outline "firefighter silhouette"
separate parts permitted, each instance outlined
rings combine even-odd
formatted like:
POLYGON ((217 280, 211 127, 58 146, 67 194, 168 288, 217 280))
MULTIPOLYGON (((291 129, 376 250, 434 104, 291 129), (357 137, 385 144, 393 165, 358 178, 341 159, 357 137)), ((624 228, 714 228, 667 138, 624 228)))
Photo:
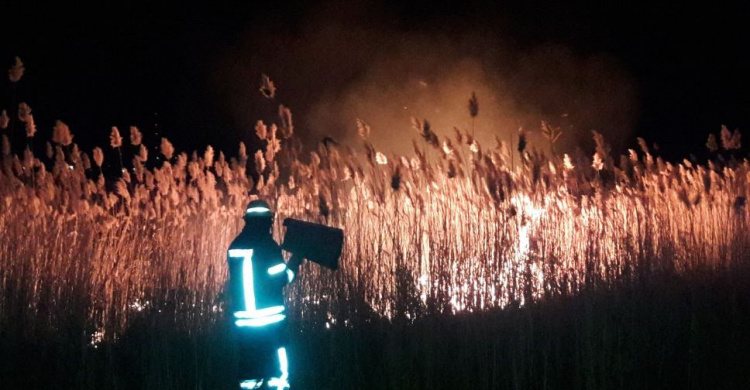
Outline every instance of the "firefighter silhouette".
POLYGON ((269 205, 262 200, 254 200, 248 205, 244 215, 245 225, 243 229, 231 244, 228 250, 230 310, 234 326, 238 336, 239 358, 238 376, 240 389, 285 389, 289 388, 288 360, 286 346, 286 315, 284 303, 283 287, 292 280, 299 265, 296 259, 287 265, 283 259, 280 246, 274 241, 270 230, 273 223, 274 215, 269 205))

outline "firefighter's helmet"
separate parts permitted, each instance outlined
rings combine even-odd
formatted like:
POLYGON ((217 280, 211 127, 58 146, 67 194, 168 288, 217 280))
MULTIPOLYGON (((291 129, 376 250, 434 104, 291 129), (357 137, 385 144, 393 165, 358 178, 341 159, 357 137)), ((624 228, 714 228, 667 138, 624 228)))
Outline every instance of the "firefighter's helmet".
POLYGON ((244 217, 245 221, 254 220, 263 220, 268 219, 273 220, 274 214, 267 202, 260 200, 252 200, 247 206, 244 217))

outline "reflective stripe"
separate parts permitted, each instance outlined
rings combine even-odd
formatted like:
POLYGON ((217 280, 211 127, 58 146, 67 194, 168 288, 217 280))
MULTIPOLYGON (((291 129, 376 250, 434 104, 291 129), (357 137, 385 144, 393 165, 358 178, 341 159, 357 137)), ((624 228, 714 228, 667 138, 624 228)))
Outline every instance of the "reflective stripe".
POLYGON ((285 314, 277 314, 275 315, 259 318, 243 319, 239 319, 235 321, 235 325, 239 327, 260 327, 281 321, 285 318, 285 314))
POLYGON ((255 303, 253 274, 252 263, 252 259, 253 249, 229 249, 229 257, 242 257, 243 259, 242 265, 243 285, 243 293, 245 300, 245 307, 247 312, 254 312, 256 307, 255 303))
POLYGON ((259 318, 277 314, 282 313, 285 309, 283 305, 279 305, 253 311, 252 312, 248 311, 239 311, 234 313, 234 318, 259 318))
POLYGON ((268 273, 271 275, 275 275, 282 272, 286 269, 286 264, 282 263, 280 264, 278 264, 269 268, 268 269, 268 273))
POLYGON ((246 311, 255 311, 256 305, 255 306, 253 271, 251 256, 252 256, 252 249, 250 255, 245 257, 242 265, 243 279, 243 285, 245 301, 246 311))
POLYGON ((280 367, 282 374, 282 379, 287 379, 288 377, 288 362, 287 355, 285 347, 280 347, 277 352, 279 359, 280 367))
POLYGON ((270 215, 271 210, 267 208, 263 207, 251 207, 246 210, 246 213, 269 213, 270 215))
POLYGON ((275 387, 279 390, 288 389, 290 386, 287 380, 283 378, 270 378, 268 382, 269 387, 275 387))
POLYGON ((288 282, 291 282, 294 278, 295 276, 293 271, 289 269, 286 270, 286 271, 288 279, 288 282))
POLYGON ((240 388, 245 389, 259 389, 263 382, 262 380, 245 380, 240 383, 240 388))
POLYGON ((253 249, 229 249, 228 253, 230 258, 231 257, 247 257, 252 256, 253 249))
POLYGON ((281 373, 282 374, 280 378, 271 377, 268 382, 269 387, 275 387, 279 390, 286 389, 290 387, 288 380, 289 375, 288 372, 288 362, 287 353, 285 347, 280 347, 277 351, 279 361, 279 365, 281 373))

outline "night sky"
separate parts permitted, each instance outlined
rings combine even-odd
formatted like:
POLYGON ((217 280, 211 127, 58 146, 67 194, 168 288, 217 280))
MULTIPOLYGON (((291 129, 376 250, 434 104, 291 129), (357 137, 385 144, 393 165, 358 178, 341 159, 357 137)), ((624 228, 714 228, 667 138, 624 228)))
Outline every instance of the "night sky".
MULTIPOLYGON (((748 83, 742 80, 750 65, 744 53, 748 48, 747 5, 708 3, 700 7, 679 3, 661 5, 632 3, 571 5, 522 1, 503 4, 465 0, 448 6, 426 1, 413 2, 389 1, 376 5, 350 2, 293 1, 289 2, 240 2, 239 6, 209 6, 186 1, 177 7, 136 4, 40 7, 28 3, 2 6, 0 57, 5 70, 17 54, 26 64, 26 74, 18 85, 17 97, 32 107, 41 136, 47 139, 57 118, 69 124, 77 142, 84 150, 107 144, 110 126, 118 126, 124 134, 129 125, 136 125, 153 138, 154 124, 181 150, 212 144, 233 154, 239 139, 253 144, 252 118, 272 120, 277 105, 264 100, 257 91, 262 71, 270 75, 279 89, 279 100, 293 110, 297 132, 310 143, 326 132, 307 120, 322 96, 336 96, 365 75, 368 49, 349 45, 367 46, 372 32, 382 31, 384 37, 373 38, 373 51, 386 54, 390 44, 412 36, 438 36, 452 43, 473 35, 502 42, 506 51, 525 52, 547 45, 562 47, 573 57, 606 56, 632 84, 634 100, 632 131, 620 142, 632 148, 638 135, 661 146, 662 154, 671 159, 703 153, 707 133, 719 131, 721 124, 747 132, 750 123, 748 83), (344 32, 366 26, 368 32, 361 41, 345 37, 307 42, 310 32, 332 27, 344 32), (233 97, 239 94, 246 96, 239 104, 233 97)), ((12 94, 6 77, 0 81, 1 108, 10 109, 12 94)), ((486 48, 459 41, 474 58, 481 58, 486 48)), ((335 136, 342 129, 329 129, 335 136)))

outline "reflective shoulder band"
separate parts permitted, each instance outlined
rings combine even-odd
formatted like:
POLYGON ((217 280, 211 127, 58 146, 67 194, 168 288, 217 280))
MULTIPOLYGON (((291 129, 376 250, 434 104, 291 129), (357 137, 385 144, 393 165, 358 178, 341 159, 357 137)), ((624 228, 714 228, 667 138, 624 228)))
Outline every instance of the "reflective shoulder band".
POLYGON ((229 257, 251 257, 254 250, 250 249, 229 249, 228 253, 229 257))
POLYGON ((269 268, 268 269, 268 274, 273 275, 275 275, 282 272, 286 269, 286 264, 282 263, 280 264, 278 264, 269 268))
POLYGON ((295 276, 293 271, 289 269, 286 270, 286 271, 288 279, 288 282, 290 282, 294 279, 294 275, 295 276))

